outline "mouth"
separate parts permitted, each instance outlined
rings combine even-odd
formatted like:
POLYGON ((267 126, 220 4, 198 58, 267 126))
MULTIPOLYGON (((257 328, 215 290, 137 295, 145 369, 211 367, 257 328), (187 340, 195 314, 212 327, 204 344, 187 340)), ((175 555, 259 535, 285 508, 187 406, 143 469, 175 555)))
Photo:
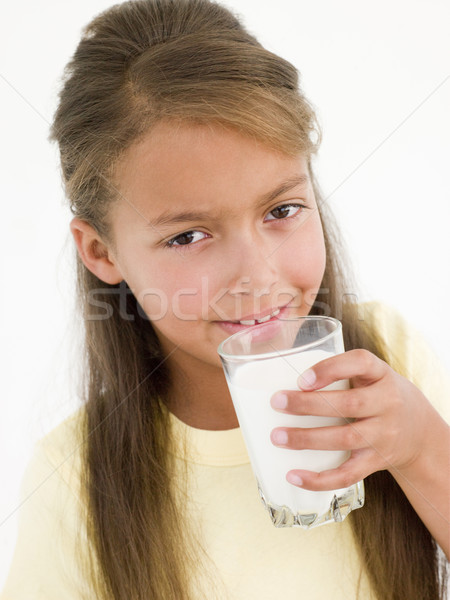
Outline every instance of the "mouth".
POLYGON ((286 306, 273 308, 257 315, 249 315, 239 320, 231 321, 216 321, 216 323, 230 335, 243 330, 249 327, 263 323, 268 323, 272 321, 274 322, 282 318, 288 311, 288 305, 284 305, 286 306))
POLYGON ((237 321, 231 321, 231 323, 238 324, 246 326, 250 326, 266 322, 280 314, 281 310, 280 308, 276 308, 264 316, 262 316, 251 318, 247 317, 241 320, 237 321))

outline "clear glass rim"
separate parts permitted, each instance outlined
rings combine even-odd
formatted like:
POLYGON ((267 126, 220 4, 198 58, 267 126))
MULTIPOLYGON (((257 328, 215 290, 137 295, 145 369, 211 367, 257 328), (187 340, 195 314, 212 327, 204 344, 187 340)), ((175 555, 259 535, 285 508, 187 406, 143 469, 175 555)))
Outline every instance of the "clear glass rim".
MULTIPOLYGON (((284 350, 269 352, 258 354, 228 354, 223 348, 225 344, 240 336, 246 335, 248 330, 237 332, 228 337, 219 344, 217 351, 221 358, 229 362, 243 362, 264 360, 280 356, 285 356, 309 350, 322 344, 338 333, 342 330, 342 325, 340 321, 333 317, 318 315, 308 315, 306 316, 299 316, 283 319, 283 321, 316 320, 332 322, 336 328, 331 332, 317 340, 303 345, 299 347, 288 348, 284 350)), ((262 323, 257 325, 252 326, 252 328, 262 327, 267 323, 262 323)))

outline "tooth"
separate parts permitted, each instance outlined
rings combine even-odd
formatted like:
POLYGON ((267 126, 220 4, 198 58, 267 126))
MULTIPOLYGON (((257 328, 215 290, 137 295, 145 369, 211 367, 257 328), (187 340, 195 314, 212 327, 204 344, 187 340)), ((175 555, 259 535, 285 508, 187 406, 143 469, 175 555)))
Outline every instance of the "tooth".
POLYGON ((255 325, 256 323, 256 321, 254 320, 243 320, 238 322, 242 325, 255 325))
POLYGON ((273 313, 272 316, 275 316, 279 314, 280 313, 280 309, 276 309, 273 313))
POLYGON ((256 321, 259 323, 267 322, 269 319, 270 321, 270 319, 272 315, 268 314, 270 315, 268 315, 256 321))

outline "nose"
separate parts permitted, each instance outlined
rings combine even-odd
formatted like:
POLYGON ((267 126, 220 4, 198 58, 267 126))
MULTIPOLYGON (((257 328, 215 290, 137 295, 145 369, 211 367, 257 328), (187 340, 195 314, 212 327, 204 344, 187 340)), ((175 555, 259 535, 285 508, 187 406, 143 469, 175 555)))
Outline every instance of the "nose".
POLYGON ((231 295, 250 295, 258 296, 264 294, 269 294, 274 285, 278 282, 279 276, 275 261, 273 257, 267 258, 270 254, 269 249, 266 249, 262 240, 252 237, 246 240, 240 239, 239 242, 235 240, 230 251, 227 255, 229 268, 228 283, 228 290, 231 295))

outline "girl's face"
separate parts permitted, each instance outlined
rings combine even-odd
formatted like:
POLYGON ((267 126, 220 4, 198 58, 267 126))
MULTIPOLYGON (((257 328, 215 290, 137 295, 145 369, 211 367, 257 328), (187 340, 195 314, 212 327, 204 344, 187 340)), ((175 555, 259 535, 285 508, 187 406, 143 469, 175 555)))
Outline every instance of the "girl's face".
POLYGON ((320 287, 325 267, 325 248, 321 223, 304 155, 293 158, 277 152, 246 136, 216 126, 161 123, 126 152, 116 168, 114 182, 121 196, 111 209, 112 230, 115 243, 114 262, 153 325, 170 364, 178 366, 188 373, 198 369, 221 367, 216 347, 229 335, 248 326, 256 319, 267 318, 274 314, 308 314, 320 287))

